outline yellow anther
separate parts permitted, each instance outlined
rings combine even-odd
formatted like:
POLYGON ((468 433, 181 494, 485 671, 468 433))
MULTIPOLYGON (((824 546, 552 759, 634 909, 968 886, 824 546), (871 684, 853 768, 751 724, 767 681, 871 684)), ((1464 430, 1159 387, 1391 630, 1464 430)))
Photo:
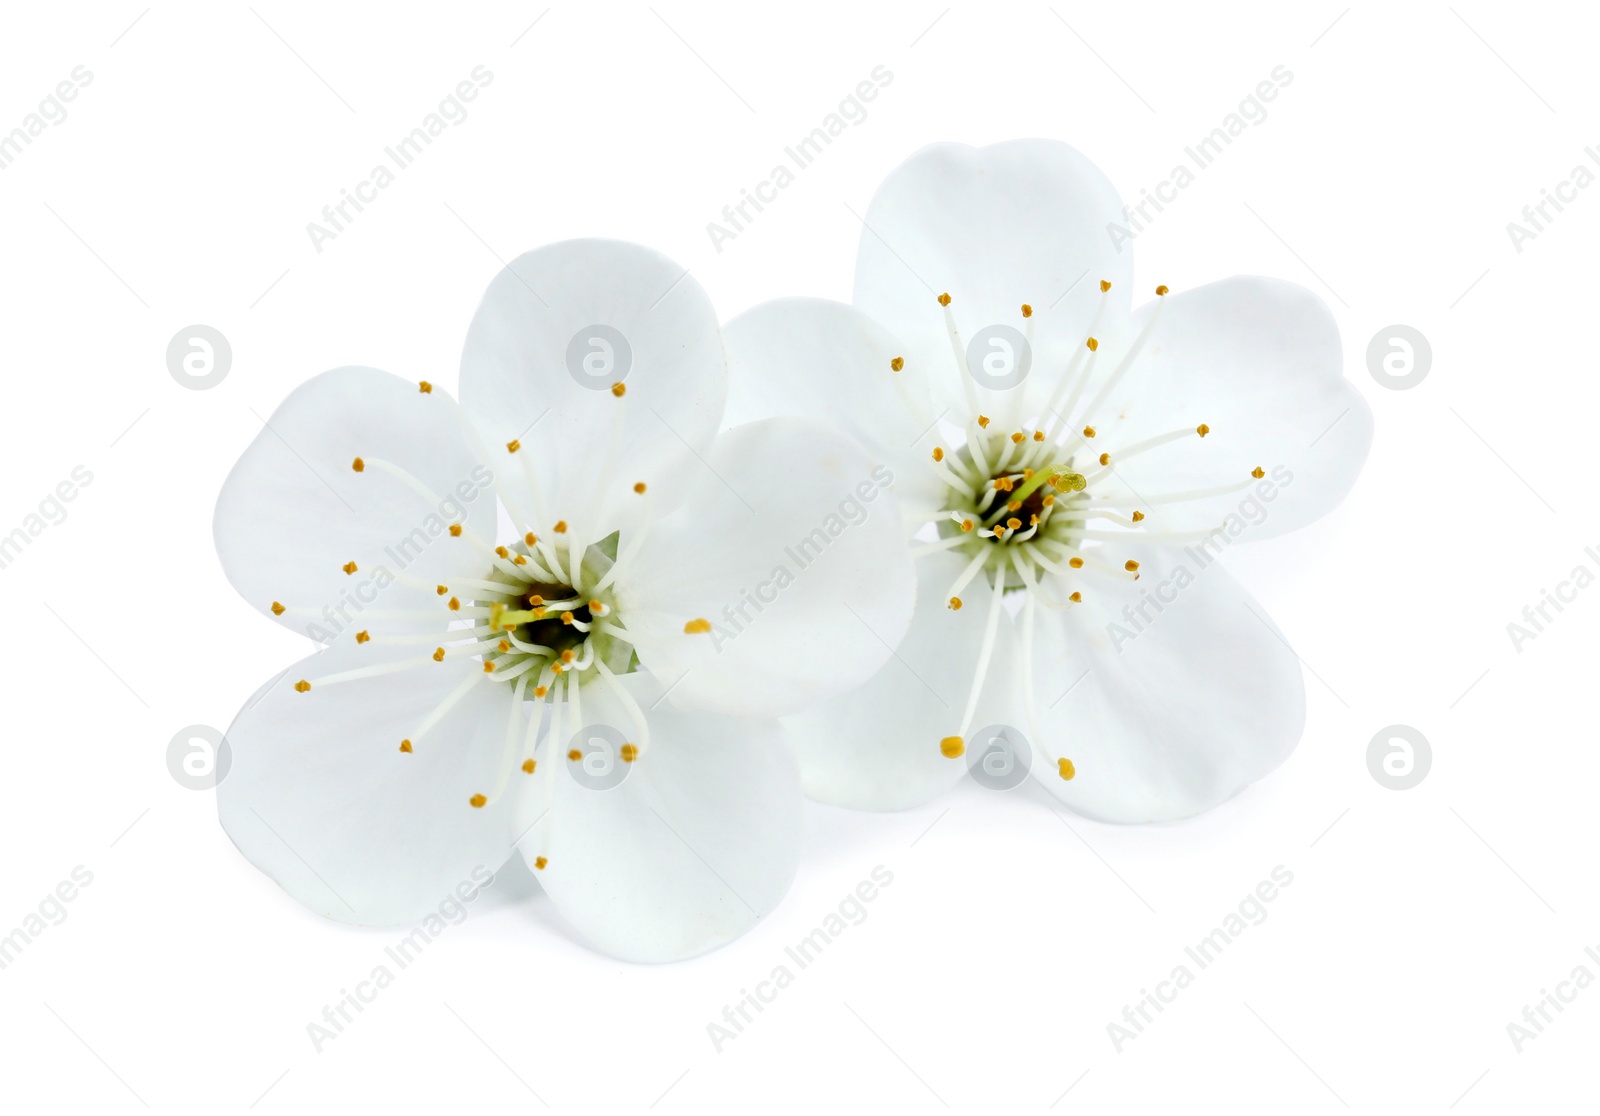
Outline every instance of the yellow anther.
POLYGON ((948 608, 953 611, 959 611, 962 607, 963 602, 958 596, 954 596, 949 599, 948 608))
POLYGON ((365 465, 363 459, 358 456, 353 459, 352 466, 353 471, 359 473, 364 471, 365 465))
POLYGON ((536 761, 530 758, 524 761, 520 768, 527 774, 533 774, 536 769, 536 761))
POLYGON ((539 870, 543 870, 548 865, 548 860, 545 856, 540 856, 535 859, 534 867, 539 870))
POLYGON ((525 545, 531 548, 537 544, 537 537, 531 532, 526 532, 524 538, 525 545))
POLYGON ((1024 303, 1021 307, 1021 313, 1024 318, 1032 317, 1033 309, 1031 305, 1024 303))
POLYGON ((1086 438, 1094 438, 1097 432, 1092 425, 1085 425, 1082 431, 1083 436, 1086 438))
POLYGON ((625 762, 632 763, 638 758, 639 750, 636 745, 629 743, 625 743, 620 750, 621 759, 625 762))
POLYGON ((571 625, 574 620, 574 613, 570 611, 565 611, 560 614, 560 621, 565 625, 571 625))
POLYGON ((505 559, 510 557, 510 553, 507 547, 503 546, 497 546, 494 551, 500 558, 505 559))
POLYGON ((1086 340, 1086 347, 1092 352, 1097 351, 1099 346, 1098 339, 1091 337, 1086 340))
POLYGON ((896 356, 890 362, 891 369, 896 372, 903 370, 904 366, 904 360, 902 357, 896 356))
POLYGON ((572 650, 566 649, 561 652, 560 657, 562 663, 569 664, 574 660, 575 654, 572 650))
POLYGON ((446 655, 445 649, 442 647, 437 647, 432 657, 435 662, 442 662, 446 655))
POLYGON ((1130 559, 1125 562, 1125 569, 1129 572, 1135 572, 1141 567, 1138 561, 1130 559))
POLYGON ((615 397, 621 398, 626 392, 626 385, 620 381, 613 384, 610 389, 611 393, 615 397))
POLYGON ((1018 529, 1022 526, 1021 520, 1015 517, 1011 517, 1006 520, 1006 525, 1009 530, 1014 531, 1018 529))
POLYGON ((973 530, 975 525, 973 520, 969 518, 964 518, 960 525, 960 529, 964 532, 969 532, 973 530))
POLYGON ((453 611, 459 611, 461 607, 461 603, 458 597, 452 597, 447 603, 448 608, 453 611))
POLYGON ((1018 511, 1022 506, 1022 501, 1015 500, 1008 502, 1007 507, 1008 511, 1018 511))
POLYGON ((1136 510, 1132 512, 1132 522, 1140 522, 1145 518, 1145 514, 1142 511, 1136 510))
POLYGON ((544 603, 542 596, 537 593, 529 593, 526 598, 530 606, 536 608, 544 603))
POLYGON ((487 804, 488 798, 480 793, 472 796, 469 800, 470 805, 475 808, 482 808, 487 804))
POLYGON ((432 384, 429 382, 424 380, 419 382, 419 391, 424 394, 431 393, 432 389, 432 384))
POLYGON ((1047 507, 1053 506, 1056 498, 1052 495, 1045 495, 1041 501, 1042 506, 1047 507))
POLYGON ((355 634, 356 643, 363 644, 370 640, 370 635, 368 631, 364 630, 355 634))
POLYGON ((459 524, 452 524, 449 528, 450 535, 454 537, 460 537, 462 534, 462 526, 459 524))
POLYGON ((518 439, 514 439, 506 443, 507 452, 514 453, 520 449, 520 442, 518 439))
POLYGON ((932 457, 934 461, 938 462, 943 460, 944 456, 944 452, 942 448, 936 446, 932 452, 932 457))
POLYGON ((943 293, 938 296, 938 300, 941 306, 948 306, 951 302, 951 296, 947 293, 943 293))
POLYGON ((537 698, 542 698, 546 696, 548 692, 548 688, 542 685, 534 687, 534 696, 537 698))
POLYGON ((1100 290, 1104 293, 1109 291, 1112 286, 1111 282, 1107 280, 1100 280, 1100 290))
POLYGON ((950 736, 940 740, 940 752, 947 758, 957 758, 963 755, 965 751, 964 739, 959 736, 950 736))
POLYGON ((591 613, 600 613, 604 611, 604 605, 597 599, 592 599, 587 603, 591 613))
POLYGON ((311 688, 311 684, 306 680, 302 679, 294 685, 294 689, 298 692, 303 693, 308 692, 311 688))
POLYGON ((527 558, 523 555, 519 554, 514 557, 513 562, 515 565, 522 566, 527 564, 527 558))
POLYGON ((1165 285, 1159 285, 1156 289, 1155 293, 1159 296, 1165 296, 1168 292, 1169 288, 1165 285))
POLYGON ((1033 440, 1036 442, 1043 442, 1045 439, 1045 435, 1042 431, 1036 430, 1033 435, 1033 440))
POLYGON ((979 426, 986 429, 990 421, 988 417, 980 414, 977 421, 979 426))
POLYGON ((492 673, 495 669, 495 664, 491 661, 485 660, 483 664, 483 669, 485 673, 492 673))
POLYGON ((282 615, 286 609, 280 602, 274 601, 271 606, 271 610, 274 615, 282 615))
POLYGON ((1083 567, 1084 561, 1081 557, 1075 556, 1069 559, 1069 566, 1074 569, 1079 569, 1083 567))
POLYGON ((567 757, 569 761, 576 762, 582 760, 582 752, 574 748, 567 753, 567 757))
POLYGON ((1110 453, 1102 453, 1098 459, 1101 466, 1109 465, 1110 461, 1110 453))
POLYGON ((712 626, 710 622, 703 618, 697 618, 687 622, 684 626, 684 632, 687 634, 698 634, 707 633, 712 630, 712 626))
POLYGON ((436 594, 441 596, 446 595, 449 591, 448 587, 442 584, 436 585, 436 594))
POLYGON ((1024 480, 1028 480, 1032 478, 1034 474, 1034 470, 1031 468, 1024 468, 1022 472, 1022 476, 1024 480))
POLYGON ((560 675, 564 673, 564 667, 558 663, 553 663, 551 666, 552 675, 560 675))
POLYGON ((1075 591, 1069 595, 1069 599, 1075 603, 1081 603, 1082 599, 1081 592, 1075 591))
POLYGON ((1197 426, 1196 431, 1200 437, 1205 437, 1210 431, 1209 425, 1202 423, 1197 426))
POLYGON ((412 753, 413 749, 412 742, 408 739, 403 739, 399 746, 399 751, 403 753, 412 753))
POLYGON ((503 653, 511 651, 511 646, 509 642, 505 640, 500 640, 497 645, 499 650, 503 653))
POLYGON ((1253 469, 1251 474, 1253 478, 1260 479, 1265 476, 1265 470, 1259 466, 1253 469))
POLYGON ((553 530, 557 533, 566 533, 567 529, 567 525, 565 520, 559 520, 554 526, 553 530))
POLYGON ((342 568, 347 575, 353 575, 358 569, 357 564, 352 560, 344 565, 342 568))
POLYGON ((1066 780, 1071 780, 1075 775, 1075 768, 1072 762, 1066 758, 1062 758, 1058 760, 1058 773, 1061 779, 1066 780))
POLYGON ((633 487, 633 491, 637 494, 644 494, 647 489, 646 483, 641 481, 634 484, 633 487))
POLYGON ((1025 439, 1025 434, 1021 432, 1016 432, 1010 437, 1014 444, 1021 444, 1025 439))

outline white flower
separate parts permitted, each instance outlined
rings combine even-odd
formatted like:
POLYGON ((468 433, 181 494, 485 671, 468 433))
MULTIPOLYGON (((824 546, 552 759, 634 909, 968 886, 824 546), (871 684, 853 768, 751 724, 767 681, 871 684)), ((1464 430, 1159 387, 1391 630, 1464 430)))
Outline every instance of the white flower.
POLYGON ((796 869, 802 799, 797 770, 774 716, 835 695, 878 669, 910 619, 914 580, 894 504, 861 448, 811 418, 773 418, 716 434, 722 422, 727 370, 715 314, 699 285, 664 256, 617 241, 571 241, 525 254, 493 281, 466 337, 459 408, 441 388, 354 366, 323 373, 290 394, 240 460, 219 494, 214 535, 226 575, 249 601, 285 625, 334 642, 255 694, 227 733, 234 764, 218 790, 220 820, 243 853, 308 908, 346 922, 394 924, 416 919, 520 849, 561 914, 596 948, 629 960, 670 960, 732 940, 778 904, 796 869), (597 775, 586 728, 613 735, 615 769, 597 775))
POLYGON ((1130 312, 1131 258, 1107 234, 1125 218, 1114 188, 1082 155, 1055 141, 1015 141, 982 149, 940 144, 917 153, 884 181, 867 213, 856 267, 854 306, 803 298, 755 307, 726 327, 736 414, 812 414, 852 433, 892 467, 918 559, 919 610, 895 658, 858 691, 788 720, 810 796, 878 810, 905 807, 933 797, 963 773, 975 733, 996 723, 1022 727, 1031 745, 1032 773, 1067 805, 1095 818, 1127 822, 1184 817, 1217 805, 1272 769, 1294 748, 1304 725, 1304 690, 1297 658, 1261 609, 1213 558, 1241 535, 1257 539, 1303 526, 1335 506, 1354 482, 1371 442, 1370 411, 1342 376, 1338 328, 1319 298, 1287 282, 1244 276, 1157 298, 1130 312))

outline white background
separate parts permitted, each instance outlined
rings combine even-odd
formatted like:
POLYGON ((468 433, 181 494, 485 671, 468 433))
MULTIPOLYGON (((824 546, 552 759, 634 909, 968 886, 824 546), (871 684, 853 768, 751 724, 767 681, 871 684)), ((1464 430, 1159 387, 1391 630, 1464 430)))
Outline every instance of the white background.
POLYGON ((1594 470, 1593 266, 1600 189, 1588 189, 1519 253, 1505 230, 1599 142, 1588 12, 1555 6, 965 4, 599 7, 518 3, 460 10, 135 3, 9 6, 0 29, 0 131, 14 127, 79 64, 94 80, 0 176, 1 534, 16 526, 79 464, 94 480, 0 577, 6 713, 0 809, 0 934, 82 864, 94 881, 0 978, 0 1102, 9 1110, 272 1112, 495 1109, 821 1110, 1298 1111, 1490 1112, 1592 1106, 1600 990, 1587 990, 1518 1054, 1506 1026, 1600 945, 1593 666, 1600 588, 1587 589, 1519 652, 1505 628, 1600 545, 1594 470), (1283 768, 1209 816, 1178 825, 1120 829, 1059 814, 1039 794, 964 787, 942 802, 894 816, 809 807, 801 876, 777 914, 720 954, 664 968, 617 964, 575 943, 522 872, 511 873, 319 1054, 305 1028, 377 964, 401 932, 356 930, 311 916, 242 859, 217 825, 212 792, 183 790, 164 766, 168 739, 190 723, 225 727, 249 693, 306 649, 247 608, 221 576, 209 533, 224 474, 286 392, 315 372, 355 361, 452 388, 467 319, 501 260, 558 238, 601 234, 647 242, 691 268, 726 318, 773 295, 849 296, 858 220, 881 177, 924 143, 1049 136, 1080 147, 1135 199, 1281 64, 1293 83, 1135 242, 1140 290, 1258 271, 1304 283, 1327 299, 1344 331, 1346 373, 1375 409, 1377 438, 1362 478, 1340 511, 1306 531, 1229 554, 1308 667, 1305 740, 1283 768), (495 75, 470 112, 319 254, 304 230, 478 64, 495 75), (895 75, 869 111, 720 254, 704 228, 880 64, 895 75), (706 1030, 879 864, 894 876, 867 914, 719 1054, 706 1030), (1294 879, 1254 925, 1119 1054, 1106 1029, 1280 864, 1294 879), (188 391, 166 371, 168 339, 194 322, 218 327, 233 344, 233 368, 216 389, 188 391), (1396 322, 1426 333, 1434 365, 1415 389, 1386 390, 1365 367, 1369 339, 1396 322), (1367 771, 1368 741, 1394 722, 1431 741, 1433 768, 1414 790, 1386 790, 1367 771))

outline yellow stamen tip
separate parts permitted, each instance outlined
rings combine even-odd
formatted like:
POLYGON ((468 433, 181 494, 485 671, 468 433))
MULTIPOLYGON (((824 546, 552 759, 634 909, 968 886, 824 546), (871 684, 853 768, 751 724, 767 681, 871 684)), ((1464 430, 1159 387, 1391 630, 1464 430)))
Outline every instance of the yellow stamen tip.
POLYGON ((286 609, 280 602, 274 601, 271 606, 271 610, 274 615, 282 615, 286 609))
POLYGON ((461 606, 460 598, 452 597, 448 603, 448 608, 454 611, 459 610, 461 606))
POLYGON ((1021 432, 1016 432, 1010 437, 1014 444, 1021 444, 1025 439, 1025 434, 1021 432))
POLYGON ((957 758, 963 755, 965 751, 964 739, 959 736, 949 736, 940 741, 940 753, 947 758, 957 758))
POLYGON ((1079 569, 1083 567, 1085 561, 1080 557, 1074 556, 1069 559, 1069 566, 1074 569, 1079 569))
POLYGON ((438 647, 433 654, 433 660, 436 662, 442 662, 446 655, 445 649, 442 647, 438 647))
POLYGON ((949 599, 948 607, 952 610, 960 610, 962 606, 962 600, 958 596, 954 596, 949 599))
POLYGON ((576 762, 582 759, 582 752, 576 749, 571 749, 567 754, 568 761, 576 762))
POLYGON ((1134 510, 1131 517, 1133 522, 1140 522, 1145 518, 1145 514, 1142 511, 1134 510))
POLYGON ((902 371, 904 367, 904 358, 897 356, 892 359, 890 363, 891 369, 896 372, 902 371))
POLYGON ((298 692, 303 693, 308 692, 311 688, 311 684, 306 680, 302 679, 294 685, 294 689, 298 692))
MULTIPOLYGON (((560 614, 560 621, 565 625, 571 625, 574 620, 574 613, 570 611, 565 611, 560 614)), ((564 661, 570 661, 570 659, 564 659, 564 661)))
POLYGON ((1108 466, 1111 458, 1109 453, 1102 453, 1098 459, 1101 466, 1108 466))
POLYGON ((948 306, 951 302, 951 296, 947 293, 943 293, 938 296, 938 300, 941 306, 948 306))
POLYGON ((686 623, 683 631, 687 634, 698 634, 709 633, 712 629, 711 623, 707 620, 703 618, 696 618, 686 623))
POLYGON ((1111 289, 1112 285, 1109 280, 1100 280, 1100 289, 1103 293, 1107 292, 1111 289))
POLYGON ((1265 476, 1265 472, 1263 468, 1259 466, 1253 469, 1251 474, 1253 478, 1260 479, 1265 476))
POLYGON ((1058 772, 1062 780, 1071 780, 1075 775, 1075 768, 1072 762, 1066 758, 1062 758, 1058 760, 1058 772))
POLYGON ((462 534, 462 526, 459 524, 452 524, 449 529, 449 533, 454 537, 460 537, 462 534))
POLYGON ((500 558, 505 559, 510 557, 510 553, 508 548, 504 546, 497 546, 495 552, 500 558))
POLYGON ((611 393, 615 397, 621 398, 626 392, 626 385, 620 381, 613 384, 610 389, 611 393))
POLYGON ((553 530, 557 533, 566 533, 567 529, 567 524, 565 520, 559 520, 554 526, 553 530))
POLYGON ((419 391, 424 394, 432 393, 433 387, 431 383, 425 380, 419 382, 419 391))
POLYGON ((497 645, 499 650, 503 653, 511 651, 511 646, 509 642, 505 640, 501 640, 497 645))
POLYGON ((1081 593, 1075 590, 1068 598, 1075 603, 1080 603, 1082 599, 1081 593))
POLYGON ((1204 437, 1210 432, 1209 425, 1202 423, 1197 426, 1196 431, 1199 436, 1204 437))
POLYGON ((352 560, 344 565, 342 568, 347 575, 353 575, 358 569, 357 564, 352 560))
POLYGON ((486 660, 483 665, 484 673, 491 673, 495 670, 495 666, 494 662, 486 660))
POLYGON ((541 685, 534 688, 534 696, 537 698, 542 698, 546 696, 548 692, 547 687, 541 685))
POLYGON ((534 865, 536 869, 542 870, 548 865, 548 858, 541 856, 535 859, 534 865))
POLYGON ((399 746, 399 751, 403 753, 412 753, 413 749, 412 742, 408 739, 403 739, 399 746))
POLYGON ((359 473, 364 471, 365 464, 362 458, 358 456, 353 459, 352 466, 353 471, 359 473))
POLYGON ((1098 339, 1091 337, 1086 340, 1086 347, 1092 352, 1097 351, 1099 346, 1098 339))
POLYGON ((562 651, 560 657, 562 663, 569 664, 574 660, 575 654, 572 650, 568 649, 562 651))
POLYGON ((620 756, 624 762, 633 763, 638 757, 639 751, 636 745, 629 743, 625 743, 620 750, 620 756))
POLYGON ((514 439, 506 443, 507 452, 514 453, 520 449, 520 440, 514 439))
POLYGON ((536 769, 536 761, 532 759, 526 759, 520 767, 526 774, 533 774, 536 769))
POLYGON ((637 494, 645 494, 647 486, 643 481, 633 484, 633 491, 637 494))
POLYGON ((1023 303, 1021 307, 1021 313, 1024 318, 1030 318, 1033 313, 1033 309, 1030 304, 1023 303))
POLYGON ((982 428, 986 429, 990 421, 988 417, 980 414, 978 417, 978 425, 982 428))
POLYGON ((1082 433, 1085 438, 1094 438, 1096 435, 1096 429, 1091 425, 1086 425, 1083 429, 1082 433))
POLYGON ((1135 560, 1130 559, 1125 562, 1125 569, 1129 572, 1135 572, 1140 568, 1140 564, 1135 560))
POLYGON ((441 596, 445 595, 450 591, 446 585, 441 584, 436 586, 436 594, 441 596))
POLYGON ((960 527, 963 532, 969 532, 973 530, 975 525, 974 521, 969 518, 962 520, 960 527))
POLYGON ((1159 285, 1154 292, 1159 296, 1164 296, 1168 293, 1169 289, 1166 285, 1159 285))
POLYGON ((1036 442, 1043 442, 1045 439, 1044 432, 1036 430, 1033 435, 1033 440, 1036 442))
POLYGON ((470 805, 475 808, 481 808, 485 806, 488 800, 486 796, 481 794, 474 794, 469 800, 470 805))
POLYGON ((944 450, 940 447, 936 446, 932 452, 932 457, 934 461, 938 462, 943 460, 944 456, 944 450))
POLYGON ((368 631, 364 630, 357 633, 355 637, 357 644, 364 644, 370 640, 370 635, 368 631))

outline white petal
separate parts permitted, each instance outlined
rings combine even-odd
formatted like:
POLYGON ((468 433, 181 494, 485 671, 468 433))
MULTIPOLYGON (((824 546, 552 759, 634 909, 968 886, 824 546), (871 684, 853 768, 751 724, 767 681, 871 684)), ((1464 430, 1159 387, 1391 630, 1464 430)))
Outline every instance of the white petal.
POLYGON ((904 507, 930 511, 944 495, 944 486, 930 466, 930 451, 938 441, 935 410, 923 376, 893 369, 892 362, 902 355, 897 341, 873 320, 847 304, 812 298, 787 298, 764 303, 738 316, 723 328, 731 375, 727 425, 782 415, 810 416, 855 438, 887 464, 896 475, 893 490, 904 507))
POLYGON ((641 663, 671 688, 671 700, 682 706, 738 714, 780 715, 850 688, 879 669, 907 628, 914 604, 915 582, 899 508, 886 488, 894 476, 857 443, 807 418, 777 418, 743 425, 721 435, 707 452, 702 483, 682 508, 656 525, 631 566, 619 572, 616 586, 620 618, 634 632, 641 663), (708 620, 711 633, 685 632, 687 622, 708 620))
MULTIPOLYGON (((461 398, 495 448, 518 440, 541 486, 544 522, 530 524, 537 533, 561 518, 582 528, 589 540, 639 516, 644 506, 630 490, 636 482, 646 482, 657 505, 675 498, 682 462, 705 449, 718 428, 725 400, 726 366, 715 313, 701 286, 678 264, 650 249, 620 241, 589 239, 550 244, 518 257, 492 281, 469 329, 462 360, 461 398), (626 395, 614 397, 610 385, 622 382, 626 395), (596 502, 604 478, 605 507, 596 502)), ((491 462, 519 485, 523 479, 523 460, 491 462)), ((532 519, 539 510, 525 493, 519 513, 532 519)))
MULTIPOLYGON (((347 367, 323 373, 300 386, 283 401, 231 471, 220 492, 214 516, 214 536, 221 563, 230 581, 249 602, 267 614, 275 600, 292 610, 278 621, 320 639, 353 625, 368 608, 438 610, 442 627, 448 615, 432 592, 388 584, 396 573, 435 583, 483 564, 446 530, 449 523, 463 521, 483 538, 493 535, 496 503, 491 475, 470 450, 453 403, 437 388, 426 394, 416 384, 371 368, 347 367), (354 472, 356 457, 395 464, 433 493, 430 499, 374 464, 354 472), (356 562, 355 574, 342 568, 356 562)), ((389 630, 418 625, 386 620, 389 630)))
MULTIPOLYGON (((660 699, 658 681, 634 674, 622 680, 649 718, 649 743, 618 784, 603 790, 573 778, 573 764, 556 749, 549 753, 561 769, 549 771, 549 821, 533 825, 520 844, 527 860, 547 856, 549 862, 535 873, 561 914, 593 947, 626 961, 665 962, 693 956, 735 940, 778 906, 795 875, 801 835, 802 799, 797 768, 776 721, 682 712, 660 699)), ((584 686, 584 719, 588 726, 609 725, 635 741, 634 722, 627 710, 600 685, 584 686)))
MULTIPOLYGON (((1343 375, 1338 326, 1322 300, 1303 287, 1270 278, 1239 276, 1166 297, 1158 324, 1142 355, 1107 402, 1106 414, 1084 416, 1099 429, 1094 448, 1111 452, 1117 475, 1133 502, 1164 492, 1184 492, 1250 481, 1253 468, 1261 467, 1267 476, 1242 490, 1199 500, 1146 507, 1148 529, 1184 531, 1218 527, 1228 515, 1253 524, 1244 537, 1263 538, 1300 528, 1335 507, 1355 482, 1370 447, 1373 417, 1363 397, 1343 375), (1169 430, 1193 429, 1203 422, 1211 429, 1206 438, 1186 438, 1118 463, 1117 449, 1169 430)), ((1142 307, 1135 320, 1142 325, 1155 310, 1155 304, 1142 307)))
POLYGON ((1079 581, 1084 603, 1061 614, 1040 610, 1032 673, 1035 684, 1030 737, 1051 758, 1033 768, 1043 784, 1071 808, 1107 822, 1141 822, 1182 818, 1213 808, 1269 772, 1286 758, 1301 737, 1305 713, 1303 679, 1297 658, 1264 611, 1216 561, 1204 565, 1190 552, 1147 546, 1125 552, 1142 563, 1138 582, 1087 573, 1079 581), (1073 780, 1061 780, 1053 760, 1066 757, 1077 769, 1073 780))
POLYGON ((509 687, 484 681, 475 686, 406 754, 398 748, 448 694, 480 668, 478 661, 451 659, 409 671, 336 684, 316 685, 320 677, 417 653, 343 643, 296 664, 253 696, 226 732, 233 765, 216 789, 221 823, 241 852, 302 904, 324 916, 352 923, 388 925, 410 921, 436 909, 459 885, 497 870, 513 851, 509 796, 476 810, 468 799, 492 790, 498 778, 511 703, 509 687), (301 678, 314 682, 309 693, 293 689, 301 678))
POLYGON ((918 346, 907 362, 932 369, 942 404, 959 402, 964 394, 937 295, 949 292, 964 348, 987 326, 1027 327, 1019 309, 1024 302, 1034 308, 1033 368, 1019 390, 981 394, 991 414, 1003 407, 1024 418, 1023 398, 1033 398, 1083 345, 1102 297, 1112 320, 1126 313, 1132 269, 1132 250, 1119 251, 1107 228, 1125 221, 1119 197, 1109 181, 1087 158, 1065 144, 1046 140, 1015 140, 983 148, 937 143, 914 154, 884 181, 867 210, 857 262, 854 302, 904 343, 918 346), (1101 280, 1113 283, 1108 295, 1100 293, 1101 280))
MULTIPOLYGON (((975 587, 964 591, 968 601, 960 611, 948 609, 948 590, 967 562, 951 554, 935 554, 916 559, 919 584, 917 611, 893 658, 859 688, 832 700, 817 703, 783 721, 800 764, 807 797, 854 809, 899 810, 923 804, 952 787, 968 771, 965 758, 948 759, 940 752, 940 740, 957 733, 974 677, 986 621, 988 593, 975 587)), ((1005 659, 991 664, 990 682, 981 693, 973 730, 1016 718, 1006 700, 1010 690, 995 683, 1007 675, 1005 659)), ((997 648, 1007 648, 1014 638, 1012 619, 1002 610, 997 626, 997 648)))

